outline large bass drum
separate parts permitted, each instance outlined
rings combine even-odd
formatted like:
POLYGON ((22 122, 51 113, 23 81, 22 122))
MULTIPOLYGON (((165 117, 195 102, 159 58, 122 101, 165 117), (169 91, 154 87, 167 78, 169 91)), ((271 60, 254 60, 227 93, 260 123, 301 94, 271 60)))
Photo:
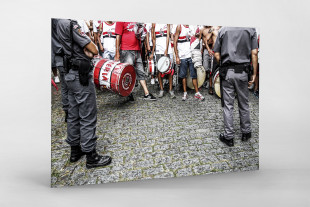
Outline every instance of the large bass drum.
POLYGON ((122 63, 111 60, 105 59, 101 59, 95 63, 94 68, 94 83, 97 88, 101 90, 105 90, 106 89, 122 96, 129 96, 132 92, 135 86, 136 79, 136 75, 135 70, 133 66, 127 63, 122 63))
POLYGON ((219 69, 218 67, 213 73, 212 81, 213 91, 214 89, 214 94, 219 98, 221 98, 220 84, 220 80, 219 69))
MULTIPOLYGON (((203 84, 205 80, 206 76, 206 72, 204 68, 202 67, 204 66, 198 66, 196 70, 197 70, 197 74, 198 88, 200 88, 203 84)), ((190 75, 189 69, 188 67, 187 76, 187 87, 191 89, 194 89, 193 82, 192 84, 192 79, 190 75)))

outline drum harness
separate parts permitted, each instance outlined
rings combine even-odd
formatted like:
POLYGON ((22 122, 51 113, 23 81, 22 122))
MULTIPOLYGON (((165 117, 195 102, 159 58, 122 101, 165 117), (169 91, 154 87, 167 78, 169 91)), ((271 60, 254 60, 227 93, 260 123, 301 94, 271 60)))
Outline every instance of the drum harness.
POLYGON ((64 57, 63 62, 66 73, 70 73, 69 72, 70 69, 78 71, 79 75, 79 80, 81 85, 84 86, 88 86, 89 73, 92 69, 92 63, 89 59, 89 61, 85 60, 72 60, 73 54, 73 23, 71 19, 70 22, 70 41, 71 45, 70 50, 70 56, 66 55, 64 55, 64 57))
POLYGON ((250 63, 234 63, 229 61, 229 62, 224 63, 223 66, 221 63, 219 68, 220 82, 220 87, 221 99, 221 103, 222 107, 224 107, 223 90, 223 86, 222 82, 226 77, 226 76, 228 69, 234 69, 234 72, 237 73, 241 73, 244 71, 248 74, 248 78, 250 81, 251 73, 251 67, 250 63))

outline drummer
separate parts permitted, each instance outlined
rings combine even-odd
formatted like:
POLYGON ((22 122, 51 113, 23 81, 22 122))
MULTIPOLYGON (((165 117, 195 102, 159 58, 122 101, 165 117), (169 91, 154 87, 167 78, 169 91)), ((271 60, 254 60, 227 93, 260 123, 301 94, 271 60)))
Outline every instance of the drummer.
MULTIPOLYGON (((152 26, 151 33, 153 45, 156 46, 152 48, 152 52, 150 58, 151 59, 152 59, 154 55, 154 50, 155 52, 157 69, 158 67, 158 62, 161 57, 166 56, 170 58, 171 63, 173 63, 173 53, 170 42, 170 24, 157 24, 153 23, 152 26)), ((158 72, 158 78, 160 86, 160 91, 158 97, 162 98, 164 94, 163 85, 163 76, 165 75, 160 72, 158 72)), ((170 96, 173 100, 176 97, 172 88, 172 80, 173 72, 168 73, 169 85, 169 90, 170 96)))
MULTIPOLYGON (((145 79, 146 79, 144 71, 143 66, 141 55, 141 50, 140 43, 141 45, 141 40, 137 38, 134 30, 137 24, 134 22, 116 22, 115 30, 116 36, 116 50, 114 60, 119 61, 123 63, 128 63, 134 66, 137 75, 137 79, 140 83, 143 89, 144 93, 143 99, 149 101, 156 101, 156 97, 153 96, 149 91, 147 87, 145 79)), ((128 97, 130 101, 135 101, 132 93, 128 97)))
POLYGON ((196 93, 195 94, 194 98, 202 101, 205 99, 200 93, 198 90, 197 73, 194 67, 191 57, 190 38, 191 34, 190 36, 191 31, 190 30, 189 25, 178 25, 176 29, 174 40, 174 49, 176 57, 176 63, 181 65, 180 66, 179 76, 182 80, 184 93, 182 99, 184 101, 188 98, 187 93, 187 84, 186 86, 187 78, 187 69, 189 68, 192 79, 193 85, 196 93))

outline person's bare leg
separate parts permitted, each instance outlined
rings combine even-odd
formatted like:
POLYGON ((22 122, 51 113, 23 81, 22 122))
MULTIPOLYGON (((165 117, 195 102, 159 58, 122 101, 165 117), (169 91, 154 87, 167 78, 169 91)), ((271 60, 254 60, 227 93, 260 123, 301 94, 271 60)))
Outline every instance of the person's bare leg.
POLYGON ((182 79, 183 87, 183 91, 186 92, 187 92, 187 87, 186 82, 187 82, 186 78, 184 78, 182 79))
POLYGON ((160 87, 160 90, 163 90, 163 78, 162 78, 160 73, 158 73, 158 79, 160 87))
POLYGON ((52 70, 54 77, 59 75, 57 73, 57 68, 55 67, 53 67, 52 70))
POLYGON ((209 78, 209 88, 212 88, 212 78, 210 73, 209 78))
POLYGON ((198 90, 198 85, 197 78, 193 78, 192 80, 195 91, 196 93, 200 92, 198 90))
POLYGON ((212 95, 213 95, 212 81, 212 77, 210 72, 209 79, 209 94, 212 95))
POLYGON ((254 81, 254 85, 255 83, 254 88, 254 92, 258 90, 258 85, 259 87, 258 83, 259 85, 258 77, 260 76, 257 75, 254 81))
POLYGON ((173 78, 171 74, 170 73, 168 77, 169 79, 169 91, 172 91, 172 89, 173 81, 172 83, 173 78))
POLYGON ((140 80, 140 83, 144 91, 145 95, 149 94, 149 92, 147 88, 146 81, 144 80, 140 80))

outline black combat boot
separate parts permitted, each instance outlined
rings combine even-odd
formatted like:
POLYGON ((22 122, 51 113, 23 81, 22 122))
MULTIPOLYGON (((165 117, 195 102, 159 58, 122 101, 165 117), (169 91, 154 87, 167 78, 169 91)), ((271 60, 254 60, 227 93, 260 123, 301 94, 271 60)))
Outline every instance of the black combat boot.
POLYGON ((242 133, 242 141, 246 141, 250 139, 251 137, 251 132, 247 133, 242 133))
POLYGON ((99 155, 96 151, 96 149, 92 150, 94 151, 88 152, 86 154, 86 160, 87 158, 86 164, 86 168, 88 169, 92 168, 105 166, 110 164, 112 160, 113 159, 109 156, 105 156, 99 155))
POLYGON ((80 145, 76 146, 71 146, 70 162, 76 162, 84 155, 86 154, 83 151, 82 153, 81 147, 80 145))
POLYGON ((227 146, 232 147, 234 146, 234 140, 232 139, 226 139, 226 137, 222 134, 221 133, 219 137, 220 141, 221 141, 227 145, 227 146))

